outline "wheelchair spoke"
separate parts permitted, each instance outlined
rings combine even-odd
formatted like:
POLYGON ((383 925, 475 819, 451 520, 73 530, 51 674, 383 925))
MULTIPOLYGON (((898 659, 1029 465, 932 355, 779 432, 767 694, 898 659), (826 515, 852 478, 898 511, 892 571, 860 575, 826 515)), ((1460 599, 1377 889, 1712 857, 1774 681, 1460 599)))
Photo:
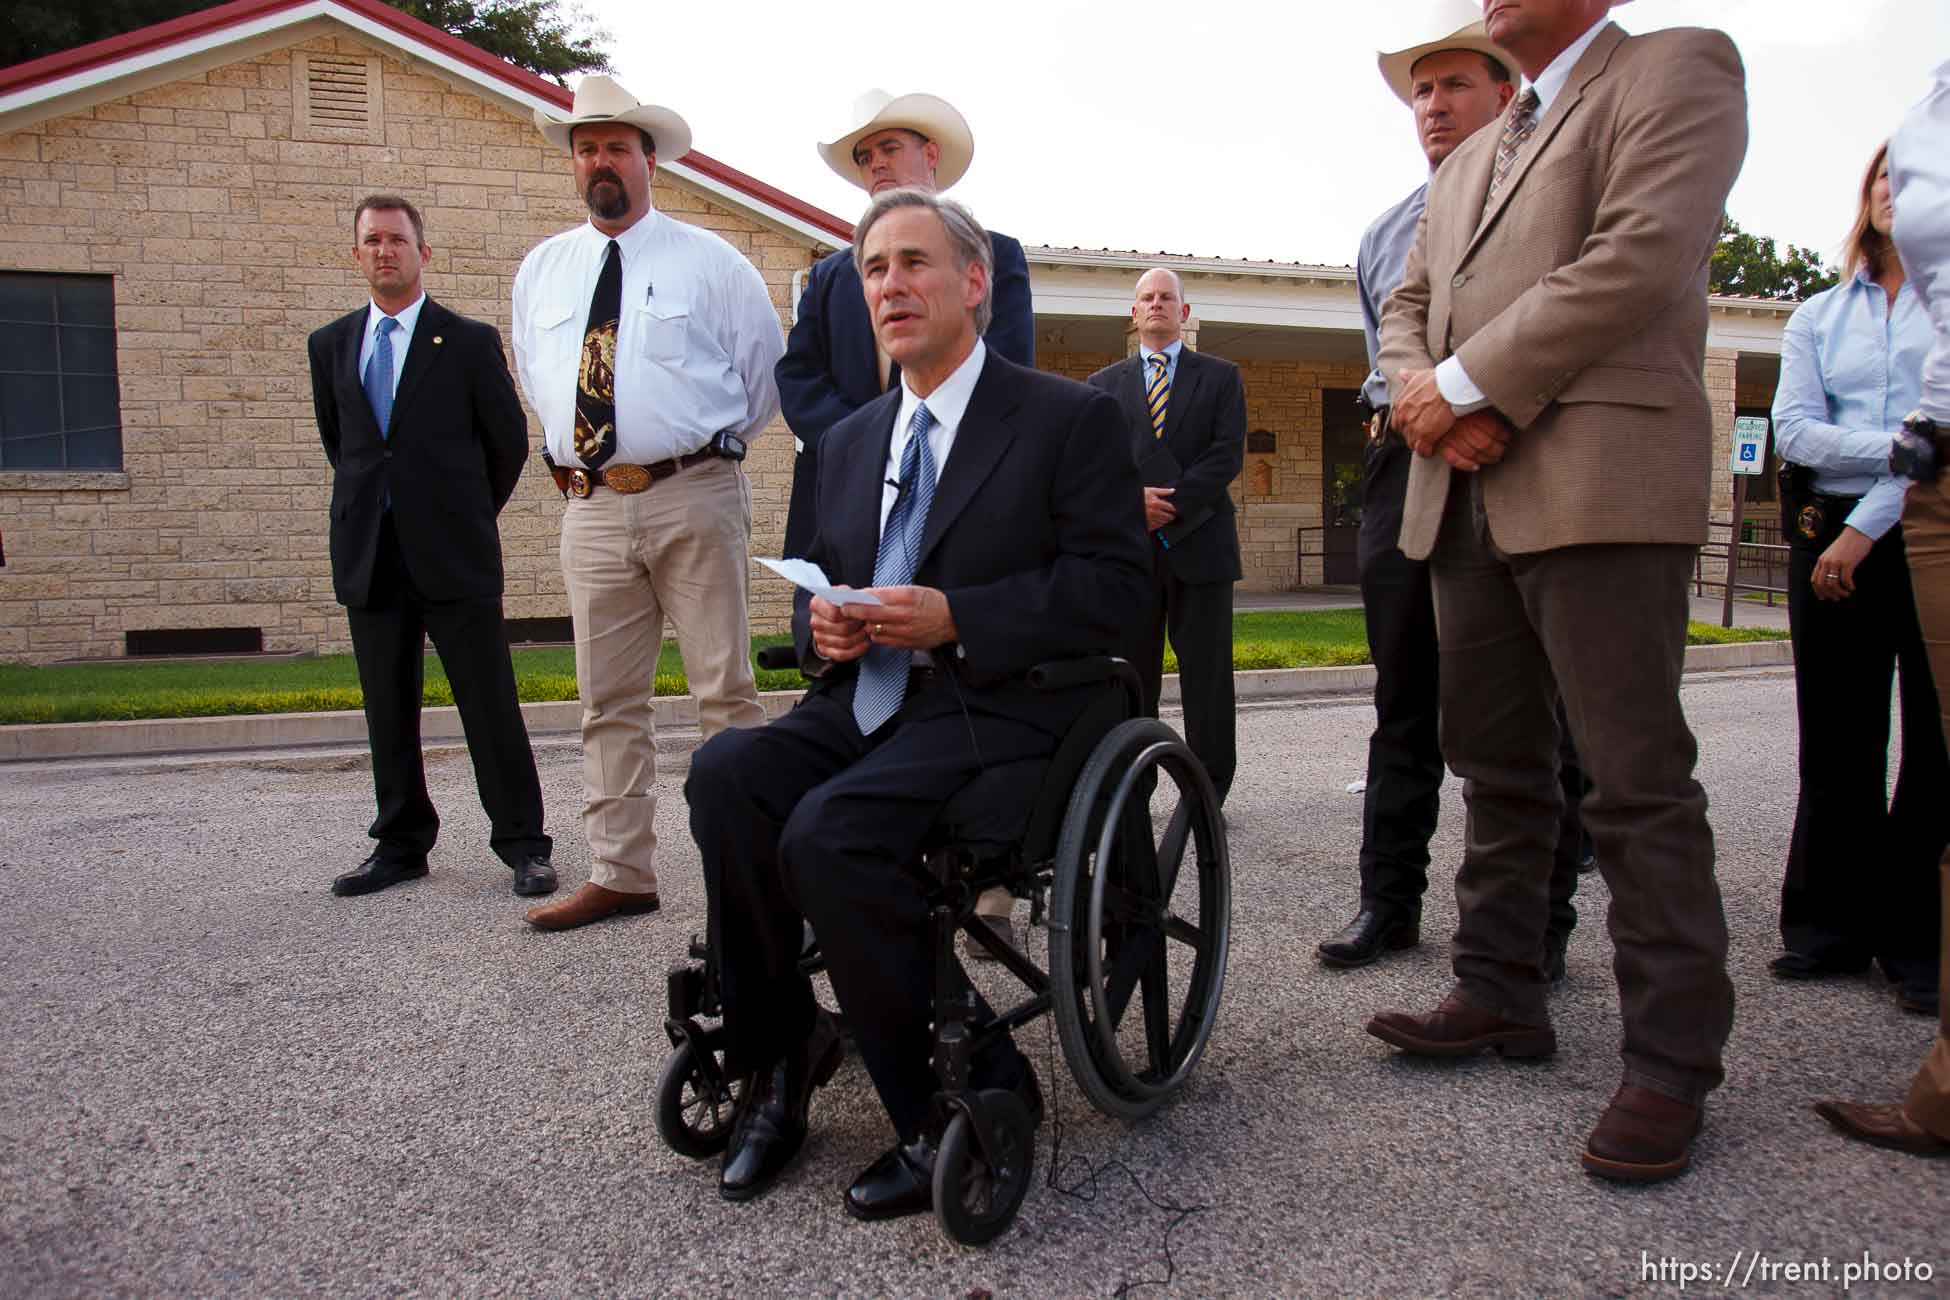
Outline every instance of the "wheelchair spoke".
POLYGON ((1168 937, 1190 947, 1195 951, 1203 951, 1206 941, 1205 936, 1199 928, 1179 916, 1173 915, 1167 919, 1165 932, 1168 937))
POLYGON ((1135 928, 1127 931, 1116 953, 1112 967, 1106 975, 1106 1010, 1113 1029, 1121 1026, 1123 1016, 1140 977, 1152 963, 1154 952, 1160 947, 1160 931, 1149 928, 1135 928))
POLYGON ((1190 831, 1191 800, 1181 797, 1168 822, 1157 849, 1158 875, 1160 879, 1160 898, 1169 900, 1175 888, 1187 846, 1191 842, 1190 831))
POLYGON ((1169 1074, 1174 1066, 1171 1057, 1171 1008, 1167 974, 1166 944, 1157 943, 1151 960, 1145 963, 1141 978, 1146 1043, 1153 1070, 1161 1077, 1169 1074))

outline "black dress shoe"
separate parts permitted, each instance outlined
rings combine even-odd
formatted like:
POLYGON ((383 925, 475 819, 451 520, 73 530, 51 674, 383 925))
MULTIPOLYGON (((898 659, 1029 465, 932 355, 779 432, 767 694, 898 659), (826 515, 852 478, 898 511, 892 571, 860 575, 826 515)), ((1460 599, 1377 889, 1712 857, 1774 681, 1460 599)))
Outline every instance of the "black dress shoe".
POLYGON ((1419 922, 1412 918, 1402 918, 1391 912, 1364 906, 1350 924, 1333 938, 1318 945, 1317 951, 1324 964, 1336 967, 1359 967, 1373 962, 1385 951, 1395 951, 1415 947, 1419 942, 1419 922))
POLYGON ((425 877, 429 873, 425 858, 394 858, 375 853, 353 870, 338 877, 332 883, 330 893, 339 896, 353 896, 373 893, 405 880, 425 877))
POLYGON ((1934 1017, 1940 1014, 1940 991, 1936 981, 1904 980, 1898 986, 1898 1005, 1901 1010, 1914 1014, 1934 1017))
POLYGON ((744 1096, 723 1161, 719 1193, 727 1201, 742 1202, 758 1197, 772 1185, 800 1150, 806 1136, 812 1090, 828 1081, 836 1071, 845 1047, 831 1018, 821 1012, 811 1036, 772 1067, 747 1078, 744 1096))
POLYGON ((537 854, 524 857, 513 865, 513 891, 515 895, 528 896, 544 895, 554 892, 558 887, 558 879, 549 857, 537 854))
POLYGON ((1827 959, 1790 951, 1779 956, 1770 963, 1770 971, 1779 979, 1806 980, 1865 973, 1870 964, 1867 958, 1856 961, 1827 959))
POLYGON ((929 1212, 932 1208, 932 1181, 937 1149, 932 1141, 925 1137, 910 1143, 898 1143, 878 1158, 854 1180, 845 1195, 846 1210, 853 1217, 864 1220, 882 1220, 929 1212))

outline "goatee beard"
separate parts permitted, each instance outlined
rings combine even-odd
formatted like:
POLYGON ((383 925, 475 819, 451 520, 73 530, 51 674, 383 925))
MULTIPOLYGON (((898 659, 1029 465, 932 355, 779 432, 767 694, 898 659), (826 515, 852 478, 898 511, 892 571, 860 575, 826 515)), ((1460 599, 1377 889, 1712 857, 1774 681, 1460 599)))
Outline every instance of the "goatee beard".
POLYGON ((616 220, 628 214, 631 209, 630 195, 617 174, 604 168, 592 176, 585 194, 586 205, 596 217, 606 220, 616 220), (597 197, 597 186, 606 182, 614 186, 615 197, 609 202, 600 201, 597 197))

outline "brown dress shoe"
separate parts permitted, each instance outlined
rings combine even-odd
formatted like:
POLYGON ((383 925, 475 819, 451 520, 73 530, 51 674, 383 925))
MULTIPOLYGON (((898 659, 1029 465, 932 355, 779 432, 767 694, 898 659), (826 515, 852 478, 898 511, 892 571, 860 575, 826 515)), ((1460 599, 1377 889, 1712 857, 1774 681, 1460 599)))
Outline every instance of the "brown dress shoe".
POLYGON ((1581 1158, 1584 1168, 1594 1174, 1620 1181, 1649 1182, 1672 1178, 1686 1171, 1690 1164, 1691 1146, 1701 1127, 1702 1109, 1636 1084, 1622 1084, 1590 1135, 1581 1158))
POLYGON ((1546 1057, 1555 1052, 1556 1040, 1553 1028, 1514 1022, 1472 1006, 1452 991, 1432 1013, 1418 1015, 1402 1012, 1383 1012, 1373 1016, 1366 1027, 1370 1034, 1411 1054, 1446 1057, 1470 1055, 1487 1048, 1512 1059, 1546 1057))
POLYGON ((546 930, 564 930, 578 927, 615 915, 628 915, 655 912, 660 908, 657 893, 631 893, 612 890, 587 881, 567 898, 551 904, 532 908, 525 915, 525 919, 536 928, 546 930))
POLYGON ((1815 1105, 1814 1110, 1843 1134, 1869 1144, 1921 1156, 1950 1156, 1950 1143, 1921 1128, 1910 1120, 1901 1104, 1867 1104, 1836 1100, 1825 1100, 1815 1105))

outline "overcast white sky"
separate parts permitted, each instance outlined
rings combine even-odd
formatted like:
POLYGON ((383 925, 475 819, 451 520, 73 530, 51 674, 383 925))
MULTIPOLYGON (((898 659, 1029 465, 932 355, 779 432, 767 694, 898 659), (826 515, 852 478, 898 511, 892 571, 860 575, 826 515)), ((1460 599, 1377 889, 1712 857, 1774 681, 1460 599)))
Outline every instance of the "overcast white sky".
MULTIPOLYGON (((1379 79, 1374 54, 1430 38, 1425 0, 1288 0, 1284 3, 1024 0, 948 6, 938 0, 644 4, 639 0, 582 0, 591 18, 609 31, 617 78, 641 99, 675 108, 692 124, 698 149, 850 221, 864 201, 825 167, 813 144, 841 133, 854 97, 870 87, 941 94, 968 117, 977 142, 973 168, 954 190, 985 223, 1027 242, 1332 264, 1352 263, 1365 224, 1418 183, 1425 171, 1408 112, 1379 79)), ((1945 0, 1635 0, 1614 14, 1630 32, 1685 25, 1717 25, 1735 38, 1747 63, 1752 143, 1728 210, 1745 228, 1819 250, 1831 263, 1852 219, 1855 187, 1869 155, 1928 86, 1931 68, 1950 57, 1950 3, 1945 0)))

